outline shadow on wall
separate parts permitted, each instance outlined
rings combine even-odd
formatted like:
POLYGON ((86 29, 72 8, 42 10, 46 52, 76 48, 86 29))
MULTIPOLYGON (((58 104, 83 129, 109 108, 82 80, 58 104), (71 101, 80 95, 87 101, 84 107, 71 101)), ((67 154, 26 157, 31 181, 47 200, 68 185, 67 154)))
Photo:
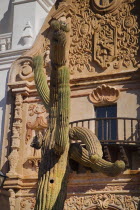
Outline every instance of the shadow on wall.
POLYGON ((12 32, 12 28, 13 20, 12 15, 13 17, 13 3, 12 5, 13 0, 10 0, 9 3, 8 9, 4 15, 0 22, 0 34, 8 33, 12 32))
MULTIPOLYGON (((8 78, 8 74, 7 72, 6 83, 5 81, 5 85, 4 89, 5 87, 4 99, 3 97, 0 101, 0 109, 2 114, 1 119, 1 125, 0 138, 0 142, 1 142, 2 142, 4 131, 4 125, 5 115, 6 105, 7 91, 7 86, 8 78)), ((2 145, 1 143, 0 143, 0 150, 2 145)))
POLYGON ((8 191, 1 189, 0 190, 0 206, 2 210, 10 210, 10 204, 9 199, 10 193, 8 191))

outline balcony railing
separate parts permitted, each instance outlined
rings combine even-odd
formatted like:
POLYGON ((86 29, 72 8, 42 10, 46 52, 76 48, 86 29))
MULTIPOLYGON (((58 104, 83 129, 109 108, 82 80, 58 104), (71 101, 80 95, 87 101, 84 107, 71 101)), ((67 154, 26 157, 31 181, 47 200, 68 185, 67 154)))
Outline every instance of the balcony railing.
POLYGON ((113 143, 122 144, 140 144, 140 119, 134 118, 125 118, 119 117, 115 118, 114 117, 110 118, 93 118, 75 121, 74 121, 70 123, 70 127, 76 127, 76 126, 80 127, 84 127, 89 129, 93 131, 97 136, 101 142, 101 143, 105 144, 103 143, 115 144, 113 143))

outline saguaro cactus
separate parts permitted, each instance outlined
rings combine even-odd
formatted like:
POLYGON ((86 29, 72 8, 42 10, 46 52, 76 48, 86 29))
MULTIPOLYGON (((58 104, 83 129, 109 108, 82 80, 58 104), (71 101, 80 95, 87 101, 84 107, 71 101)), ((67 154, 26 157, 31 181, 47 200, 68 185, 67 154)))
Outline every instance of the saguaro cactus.
POLYGON ((68 163, 68 159, 71 158, 84 165, 111 176, 117 175, 124 170, 125 165, 122 160, 113 164, 102 159, 102 150, 100 142, 92 131, 85 128, 81 128, 77 127, 69 129, 70 101, 69 71, 66 65, 67 59, 67 35, 69 31, 68 26, 66 23, 59 21, 53 21, 51 25, 53 33, 51 43, 51 57, 52 69, 50 83, 50 92, 45 78, 43 67, 43 60, 40 55, 33 59, 35 80, 37 90, 47 110, 49 110, 49 127, 44 136, 39 135, 35 137, 31 145, 37 149, 41 148, 42 152, 41 162, 39 170, 39 177, 36 200, 35 210, 62 210, 66 196, 67 179, 69 170, 68 163), (72 144, 69 151, 70 141, 72 139, 77 139, 82 141, 86 145, 86 149, 77 144, 72 144))

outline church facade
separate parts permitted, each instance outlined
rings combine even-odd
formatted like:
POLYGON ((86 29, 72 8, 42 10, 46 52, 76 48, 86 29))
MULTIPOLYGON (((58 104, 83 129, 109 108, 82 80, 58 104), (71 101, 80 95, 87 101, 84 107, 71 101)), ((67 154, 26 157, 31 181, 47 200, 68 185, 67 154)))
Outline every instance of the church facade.
POLYGON ((68 60, 67 64, 70 71, 71 103, 70 127, 78 126, 91 129, 101 141, 104 159, 111 162, 114 162, 119 159, 124 161, 126 166, 125 171, 116 177, 109 177, 85 167, 70 159, 70 170, 67 194, 67 198, 65 202, 64 210, 90 210, 94 209, 111 210, 127 210, 140 208, 140 107, 140 79, 139 24, 140 20, 139 13, 140 4, 138 0, 83 0, 64 0, 62 1, 57 1, 49 13, 36 39, 32 45, 30 41, 34 34, 31 30, 31 24, 28 20, 20 38, 15 37, 15 41, 19 40, 18 45, 25 43, 28 45, 28 49, 22 49, 24 53, 14 61, 10 70, 8 80, 8 95, 6 103, 5 120, 2 147, 1 164, 8 177, 4 187, 11 193, 10 202, 10 208, 13 210, 25 210, 34 209, 38 175, 41 153, 40 151, 30 147, 33 137, 40 132, 44 133, 48 126, 48 113, 37 93, 34 81, 33 65, 32 58, 37 55, 41 55, 44 60, 44 71, 46 74, 46 80, 49 84, 51 68, 50 52, 51 44, 50 46, 51 33, 50 24, 52 20, 58 20, 63 22, 69 24, 70 28, 68 39, 68 48, 67 50, 68 60))

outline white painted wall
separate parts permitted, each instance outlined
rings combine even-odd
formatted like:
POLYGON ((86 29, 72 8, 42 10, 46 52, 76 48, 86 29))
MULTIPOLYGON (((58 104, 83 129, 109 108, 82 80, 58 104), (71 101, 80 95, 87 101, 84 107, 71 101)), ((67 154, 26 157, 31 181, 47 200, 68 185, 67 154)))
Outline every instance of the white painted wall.
POLYGON ((8 9, 8 7, 10 0, 0 0, 0 6, 1 4, 0 9, 0 22, 4 16, 4 15, 8 9))
MULTIPOLYGON (((3 139, 4 125, 4 118, 6 103, 7 87, 7 83, 8 69, 6 70, 0 71, 0 144, 1 146, 2 137, 3 139)), ((0 149, 1 151, 1 147, 0 145, 0 149)))

